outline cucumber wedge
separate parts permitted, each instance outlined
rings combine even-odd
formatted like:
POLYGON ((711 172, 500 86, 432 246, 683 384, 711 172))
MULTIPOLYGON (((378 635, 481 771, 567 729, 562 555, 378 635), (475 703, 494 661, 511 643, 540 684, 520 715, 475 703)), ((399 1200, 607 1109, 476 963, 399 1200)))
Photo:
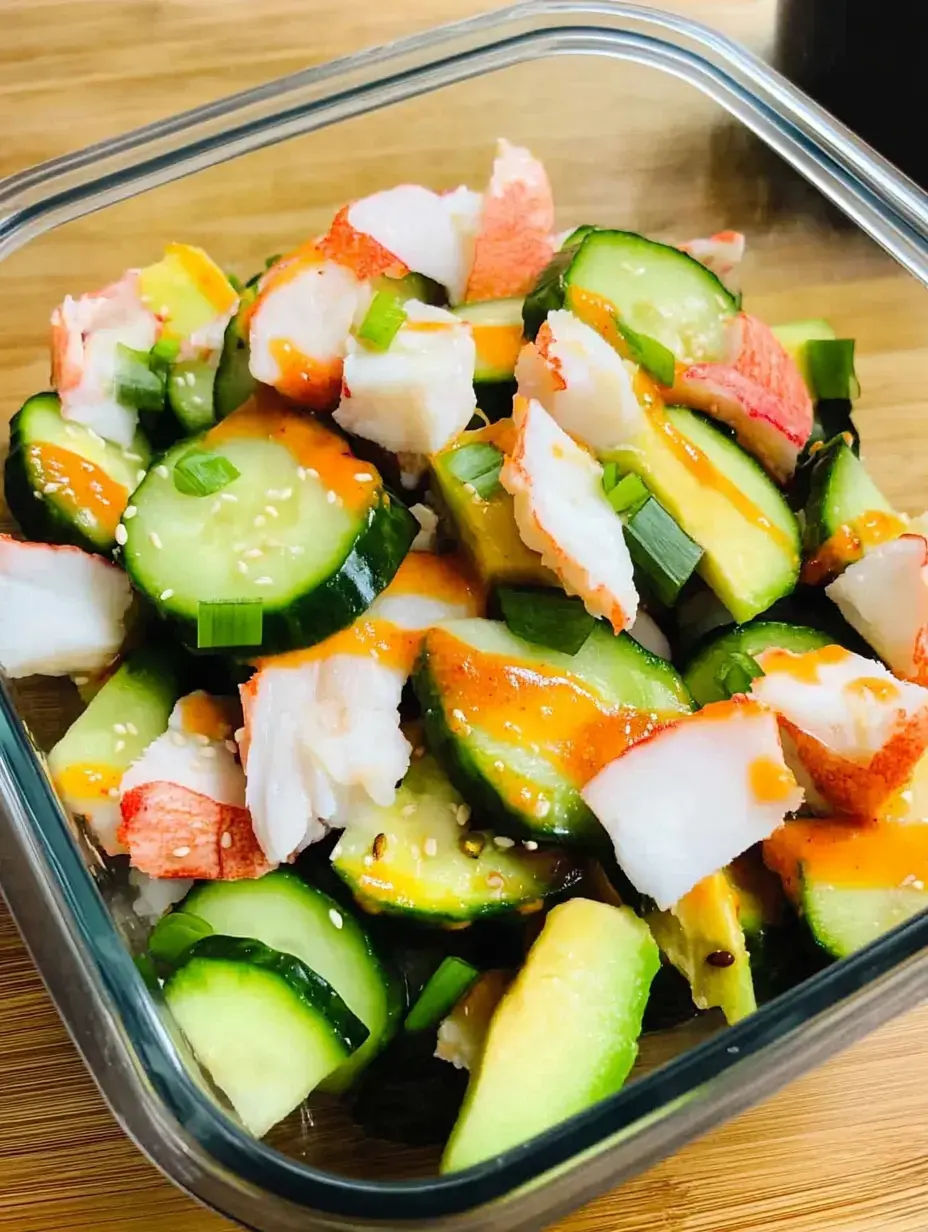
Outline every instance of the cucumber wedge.
POLYGON ((580 876, 570 858, 558 850, 529 851, 505 838, 500 843, 493 834, 464 828, 470 811, 430 757, 414 761, 391 807, 360 806, 332 852, 332 866, 365 910, 409 917, 430 925, 467 924, 473 920, 516 910, 531 911, 540 909, 545 899, 566 889, 580 876))
POLYGON ((913 887, 873 888, 845 887, 823 884, 802 878, 800 908, 808 926, 819 945, 834 958, 843 958, 862 948, 902 923, 928 909, 928 892, 913 887))
POLYGON ((830 644, 835 640, 819 630, 781 622, 759 620, 729 629, 703 647, 690 662, 684 673, 684 682, 698 705, 702 706, 731 697, 734 693, 747 691, 750 687, 750 679, 758 673, 752 657, 767 649, 776 648, 802 653, 830 644))
POLYGON ((292 955, 277 953, 257 941, 211 936, 199 941, 188 953, 185 962, 164 986, 165 1000, 202 1066, 226 1095, 246 1128, 259 1138, 290 1113, 328 1076, 340 1068, 368 1036, 367 1029, 326 982, 292 955))
POLYGON ((616 636, 599 622, 577 653, 570 655, 531 644, 514 636, 503 623, 475 619, 449 622, 428 632, 413 685, 423 709, 428 744, 466 799, 499 830, 513 836, 597 847, 605 841, 604 832, 580 796, 580 788, 631 739, 645 734, 661 716, 685 714, 692 706, 689 696, 673 666, 643 649, 627 635, 616 636))
POLYGON ((109 553, 116 547, 115 532, 131 494, 143 478, 150 459, 150 448, 140 433, 129 451, 107 441, 80 424, 62 419, 58 394, 41 392, 28 399, 10 423, 10 451, 6 461, 4 477, 6 503, 24 533, 32 540, 62 544, 74 544, 92 552, 109 553))
POLYGON ((475 385, 513 381, 516 361, 523 342, 523 299, 509 298, 462 305, 453 309, 454 314, 471 324, 476 348, 474 379, 475 385))
POLYGON ((472 1074, 464 1103, 442 1159, 441 1172, 456 1172, 503 1153, 619 1090, 634 1063, 649 987, 660 966, 659 951, 646 925, 630 909, 577 898, 553 909, 523 968, 494 1013, 481 1057, 472 1074))
POLYGON ((202 436, 175 446, 153 467, 133 498, 136 515, 125 521, 123 561, 133 583, 174 626, 190 649, 222 648, 252 654, 277 652, 314 644, 351 623, 392 579, 419 528, 412 514, 386 491, 375 467, 355 459, 345 441, 329 427, 270 398, 262 404, 250 403, 202 436), (188 455, 219 460, 235 478, 202 496, 181 490, 177 468, 188 455), (204 612, 243 602, 264 615, 246 630, 232 629, 226 641, 205 640, 200 620, 204 612))

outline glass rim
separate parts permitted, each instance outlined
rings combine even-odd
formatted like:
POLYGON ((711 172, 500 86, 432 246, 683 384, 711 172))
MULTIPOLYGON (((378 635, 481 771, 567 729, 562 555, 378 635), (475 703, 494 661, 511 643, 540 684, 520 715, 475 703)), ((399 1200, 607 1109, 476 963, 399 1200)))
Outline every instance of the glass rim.
MULTIPOLYGON (((500 1156, 454 1175, 408 1181, 374 1181, 341 1176, 301 1163, 252 1138, 204 1094, 186 1069, 81 856, 61 807, 4 685, 0 683, 0 851, 12 846, 33 884, 4 888, 30 948, 41 950, 37 926, 23 907, 28 890, 40 891, 56 908, 49 921, 81 963, 108 1036, 107 1045, 120 1053, 138 1099, 149 1086, 171 1115, 152 1128, 192 1142, 200 1167, 213 1163, 259 1189, 321 1212, 373 1220, 422 1219, 459 1214, 538 1184, 584 1157, 606 1152, 616 1136, 636 1137, 650 1123, 666 1121, 682 1101, 694 1101, 681 1142, 706 1124, 706 1113, 752 1057, 777 1049, 784 1080, 797 1070, 782 1061, 783 1050, 867 1002, 868 1026, 928 992, 928 914, 916 918, 767 1004, 741 1023, 697 1045, 603 1102, 500 1156)), ((928 286, 928 196, 750 52, 697 22, 633 5, 596 0, 532 0, 293 74, 96 145, 0 181, 0 260, 45 231, 151 188, 254 150, 473 77, 548 55, 593 54, 648 65, 684 80, 722 105, 839 207, 922 284, 928 286)), ((123 1125, 128 1118, 117 1094, 95 1073, 123 1125)), ((62 1012, 80 1047, 87 1052, 75 1014, 62 1012)), ((153 1147, 136 1127, 132 1135, 151 1154, 153 1147)), ((56 980, 39 964, 54 994, 56 980)), ((728 1092, 729 1106, 740 1106, 737 1093, 728 1092)), ((180 1180, 199 1195, 197 1184, 180 1180)))

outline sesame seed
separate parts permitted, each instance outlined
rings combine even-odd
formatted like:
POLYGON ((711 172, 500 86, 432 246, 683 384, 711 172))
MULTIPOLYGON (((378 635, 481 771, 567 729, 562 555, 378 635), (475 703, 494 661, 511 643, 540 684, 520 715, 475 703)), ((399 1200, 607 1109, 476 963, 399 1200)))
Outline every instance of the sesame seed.
POLYGON ((195 375, 192 371, 188 371, 185 375, 185 380, 187 385, 191 386, 195 385, 196 381, 195 375))
POLYGON ((362 864, 363 863, 365 867, 371 867, 374 862, 374 857, 368 852, 363 858, 362 864))
POLYGON ((133 736, 138 736, 138 731, 136 725, 130 722, 126 722, 125 726, 127 733, 133 736))
POLYGON ((266 526, 266 518, 261 515, 257 515, 253 520, 253 524, 255 528, 260 528, 266 526))
POLYGON ((289 549, 290 553, 295 556, 297 555, 301 555, 305 552, 305 548, 301 545, 292 545, 289 549))
POLYGON ((184 734, 175 730, 170 732, 170 737, 173 744, 178 747, 183 747, 187 745, 187 740, 184 734))
POLYGON ((224 742, 225 747, 230 753, 237 754, 238 750, 238 746, 234 740, 230 739, 226 739, 224 742))
POLYGON ((268 504, 270 505, 265 506, 265 512, 271 517, 275 519, 279 517, 279 512, 275 506, 268 504))
POLYGON ((80 687, 85 685, 89 683, 89 677, 84 675, 77 675, 73 677, 73 682, 76 686, 80 687))
POLYGON ((452 717, 456 720, 460 722, 466 722, 466 717, 463 711, 459 708, 454 708, 452 711, 452 717))
POLYGON ((162 591, 159 597, 160 601, 165 602, 172 598, 175 593, 173 589, 169 587, 162 591))
POLYGON ((506 849, 511 848, 515 845, 513 839, 507 836, 498 835, 493 838, 494 845, 501 849, 506 849))
POLYGON ((45 484, 42 490, 43 494, 51 494, 57 492, 59 489, 60 485, 55 483, 50 482, 45 484))
POLYGON ((221 501, 217 499, 213 504, 210 511, 213 516, 221 512, 222 506, 221 501))
POLYGON ((170 473, 168 467, 163 464, 158 464, 155 469, 157 476, 167 479, 170 473))
POLYGON ((494 763, 494 768, 499 771, 503 771, 505 767, 502 760, 495 760, 494 763))
POLYGON ((412 844, 410 847, 410 853, 413 859, 417 861, 421 859, 421 855, 422 855, 420 847, 416 844, 412 844))
POLYGON ((258 559, 264 555, 263 549, 256 547, 246 550, 243 555, 245 559, 258 559))
POLYGON ((326 499, 327 503, 331 504, 335 504, 338 498, 336 493, 332 490, 328 490, 326 493, 326 499))
POLYGON ((358 482, 364 483, 373 481, 374 476, 370 473, 364 472, 359 472, 354 474, 353 478, 358 482))
POLYGON ((330 920, 336 929, 342 929, 343 925, 343 918, 339 912, 335 908, 331 908, 328 913, 330 920))
POLYGON ((224 849, 229 849, 232 845, 232 834, 228 831, 224 831, 220 839, 220 846, 224 849))
POLYGON ((471 808, 466 804, 460 804, 456 810, 456 818, 459 825, 465 825, 470 820, 471 814, 471 808))
POLYGON ((420 759, 424 756, 425 752, 424 746, 419 745, 414 748, 411 756, 415 759, 420 759))
POLYGON ((273 585, 273 579, 269 576, 265 575, 254 579, 254 584, 260 586, 273 585))
POLYGON ((407 817, 413 815, 417 810, 418 806, 413 802, 402 807, 401 812, 401 816, 407 817))
POLYGON ((136 483, 139 484, 146 478, 147 472, 144 468, 139 468, 136 473, 136 483))
POLYGON ((205 734, 197 732, 193 734, 193 738, 194 742, 204 748, 210 744, 210 738, 205 734))
POLYGON ((432 857, 437 856, 438 850, 438 846, 437 841, 434 837, 430 837, 425 840, 424 847, 425 856, 432 857))
POLYGON ((114 751, 117 753, 121 752, 126 748, 126 743, 124 739, 120 739, 115 742, 114 747, 114 751))
POLYGON ((121 723, 114 723, 113 726, 113 730, 115 734, 120 735, 126 735, 127 729, 125 725, 121 723))
POLYGON ((123 520, 130 520, 137 515, 137 507, 133 505, 128 505, 123 514, 123 520))
POLYGON ((92 772, 87 775, 88 781, 93 782, 98 782, 102 781, 103 775, 98 772, 92 772))
POLYGON ((550 800, 545 797, 539 797, 534 810, 537 817, 542 818, 546 816, 550 812, 551 806, 550 800))
POLYGON ((299 480, 303 481, 307 478, 307 473, 305 469, 301 465, 297 469, 297 475, 299 480))
POLYGON ((209 760, 215 759, 217 755, 216 749, 213 746, 203 748, 202 753, 202 757, 209 760))
POLYGON ((319 472, 314 468, 310 467, 305 469, 305 475, 311 478, 318 479, 319 477, 319 472))
POLYGON ((163 546, 160 536, 155 532, 151 532, 149 535, 149 540, 153 547, 160 550, 163 546))
POLYGON ((534 840, 525 840, 523 843, 524 848, 529 851, 534 851, 538 849, 539 844, 534 840))
POLYGON ((173 850, 172 853, 173 857, 180 859, 189 855, 191 850, 190 846, 182 846, 173 850))
POLYGON ((108 789, 107 794, 110 798, 117 799, 119 798, 120 792, 118 787, 112 787, 108 789))
POLYGON ((219 498, 220 500, 226 503, 238 503, 238 498, 235 494, 227 492, 221 492, 219 498))
POLYGON ((293 488, 288 487, 279 491, 279 499, 285 501, 291 499, 293 494, 293 488))
POLYGON ((241 560, 237 562, 237 571, 243 575, 248 575, 249 567, 245 561, 241 560))
POLYGON ((124 458, 129 461, 134 462, 142 462, 142 456, 135 452, 129 451, 124 451, 124 458))
POLYGON ((42 493, 36 490, 32 490, 32 495, 35 500, 40 501, 42 500, 42 493))
POLYGON ((121 523, 117 525, 114 534, 115 542, 120 546, 124 546, 126 544, 128 537, 128 533, 126 527, 121 523))

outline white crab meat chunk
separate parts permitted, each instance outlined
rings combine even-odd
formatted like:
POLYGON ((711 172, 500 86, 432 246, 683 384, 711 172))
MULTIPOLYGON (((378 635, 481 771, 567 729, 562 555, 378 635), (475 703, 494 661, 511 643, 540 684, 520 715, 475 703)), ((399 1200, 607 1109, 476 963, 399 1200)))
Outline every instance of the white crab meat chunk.
POLYGON ((792 747, 818 791, 834 810, 862 817, 874 817, 893 794, 906 786, 928 744, 928 688, 898 680, 880 663, 852 653, 839 646, 828 646, 802 654, 776 649, 767 650, 756 657, 765 674, 752 681, 752 694, 778 714, 792 747))
POLYGON ((128 877, 129 885, 137 891, 132 904, 133 911, 145 922, 153 926, 172 906, 183 900, 195 882, 188 878, 173 878, 153 877, 135 868, 130 868, 128 877))
POLYGON ((623 359, 597 331, 569 311, 561 309, 550 313, 540 328, 534 342, 522 348, 515 370, 520 395, 538 400, 568 434, 600 454, 621 448, 635 439, 644 425, 645 413, 635 393, 634 382, 635 367, 623 359))
POLYGON ((680 249, 701 263, 714 273, 734 292, 740 288, 740 266, 744 257, 746 245, 745 236, 739 232, 728 230, 705 237, 696 238, 679 245, 680 249))
POLYGON ((105 438, 127 449, 131 446, 137 427, 138 413, 118 402, 116 382, 120 345, 147 353, 156 341, 159 330, 159 319, 141 300, 137 270, 128 272, 117 282, 100 291, 75 298, 68 295, 52 314, 52 378, 61 399, 62 415, 86 426, 105 438))
POLYGON ((415 301, 405 303, 407 318, 386 351, 373 351, 355 339, 349 339, 341 401, 333 418, 349 433, 371 440, 394 453, 429 455, 442 448, 466 427, 476 406, 473 382, 476 349, 468 325, 448 311, 415 301))
POLYGON ((622 523, 607 500, 602 487, 602 468, 595 458, 562 430, 539 402, 516 397, 514 408, 515 442, 511 456, 507 457, 500 475, 502 486, 514 497, 514 515, 521 539, 529 548, 541 554, 543 564, 555 572, 568 593, 580 596, 591 615, 608 619, 617 633, 633 626, 638 606, 631 559, 624 539, 622 523))
POLYGON ((803 796, 783 758, 775 715, 752 699, 739 698, 711 705, 664 728, 629 749, 602 770, 582 791, 583 798, 611 836, 620 866, 640 892, 652 898, 662 910, 670 908, 698 882, 724 866, 749 847, 769 836, 800 803, 803 796))
POLYGON ((480 195, 462 187, 451 193, 441 195, 419 185, 406 184, 376 193, 353 203, 348 209, 348 221, 352 228, 369 236, 413 271, 424 275, 443 285, 448 291, 453 303, 462 297, 473 255, 474 239, 479 223, 482 200, 480 195))
POLYGON ((349 268, 314 255, 298 255, 279 262, 266 273, 249 320, 250 372, 255 378, 309 408, 320 411, 331 410, 337 403, 341 384, 342 366, 351 326, 365 310, 371 293, 349 268))
POLYGON ((0 534, 0 665, 11 678, 39 675, 57 676, 95 672, 113 661, 124 641, 126 616, 131 600, 131 590, 125 573, 102 558, 75 547, 22 542, 0 534))
POLYGON ((186 788, 219 804, 241 807, 245 804, 245 778, 232 737, 233 724, 229 717, 230 705, 226 699, 213 698, 200 690, 178 700, 169 719, 168 730, 157 737, 123 775, 120 786, 121 795, 148 783, 165 782, 186 788))
POLYGON ((928 685, 928 543, 922 535, 907 534, 869 550, 862 559, 850 565, 839 578, 826 587, 826 593, 836 604, 845 618, 877 652, 898 676, 928 685))
POLYGON ((311 649, 269 659, 241 690, 246 723, 239 737, 247 778, 246 799, 258 841, 270 861, 279 862, 324 836, 329 827, 348 825, 355 807, 368 800, 385 807, 393 802, 396 786, 408 769, 411 747, 400 729, 399 702, 426 630, 437 622, 481 614, 482 598, 453 558, 418 552, 408 555, 393 581, 354 625, 311 649))

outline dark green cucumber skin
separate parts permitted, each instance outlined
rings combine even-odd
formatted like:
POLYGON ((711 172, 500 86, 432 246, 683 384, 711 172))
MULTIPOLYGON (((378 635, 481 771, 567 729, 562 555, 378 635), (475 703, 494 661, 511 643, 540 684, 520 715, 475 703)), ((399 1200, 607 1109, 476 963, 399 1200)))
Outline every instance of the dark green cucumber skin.
MULTIPOLYGON (((258 383, 251 375, 249 367, 250 347, 240 331, 240 309, 226 327, 222 350, 213 385, 213 404, 216 421, 224 419, 246 401, 256 389, 258 383)), ((254 297, 252 293, 248 298, 249 304, 254 297)), ((244 306, 246 297, 242 296, 244 306)))
POLYGON ((294 956, 275 951, 255 940, 231 938, 215 935, 203 938, 186 951, 175 971, 179 971, 198 959, 239 963, 268 971, 283 979, 310 1011, 324 1017, 347 1051, 354 1052, 366 1041, 369 1033, 367 1028, 353 1013, 329 984, 294 956))
MULTIPOLYGON (((315 589, 297 598, 285 608, 264 608, 262 646, 223 648, 222 653, 250 658, 314 645, 348 626, 369 607, 378 594, 389 584, 409 550, 419 528, 415 518, 399 499, 382 490, 371 506, 360 534, 336 571, 315 589)), ((156 596, 149 595, 123 555, 123 561, 133 585, 144 594, 162 617, 172 624, 181 640, 192 653, 208 654, 217 652, 197 648, 197 619, 176 615, 156 596)))
POLYGON ((414 690, 421 707, 427 745, 444 770, 452 784, 471 806, 475 815, 486 819, 500 833, 516 838, 566 844, 587 849, 592 853, 611 851, 611 845, 605 830, 577 792, 577 806, 569 825, 543 827, 543 821, 530 826, 522 813, 510 807, 485 777, 464 743, 453 735, 448 725, 441 697, 435 686, 423 654, 419 660, 413 679, 414 690))
MULTIPOLYGON (((805 521, 803 548, 807 555, 813 555, 838 528, 833 526, 829 506, 831 498, 831 485, 836 479, 836 473, 846 459, 844 455, 853 454, 855 458, 858 454, 840 435, 829 440, 814 456, 808 479, 808 492, 805 504, 805 521)), ((854 465, 853 458, 849 461, 854 465)))
POLYGON ((115 540, 104 543, 86 534, 68 517, 50 502, 36 499, 28 474, 25 458, 25 449, 20 432, 20 426, 31 405, 38 400, 52 400, 60 406, 58 395, 50 390, 33 395, 28 399, 10 421, 10 445, 4 468, 4 497, 10 512, 26 538, 33 541, 54 544, 76 546, 95 554, 108 555, 115 548, 115 540))
POLYGON ((721 668, 732 652, 755 654, 769 648, 792 650, 800 653, 829 645, 833 639, 817 629, 775 621, 757 620, 730 628, 704 645, 688 664, 683 674, 684 682, 699 706, 727 699, 728 694, 715 686, 715 671, 721 668), (744 650, 748 642, 753 649, 744 650))

